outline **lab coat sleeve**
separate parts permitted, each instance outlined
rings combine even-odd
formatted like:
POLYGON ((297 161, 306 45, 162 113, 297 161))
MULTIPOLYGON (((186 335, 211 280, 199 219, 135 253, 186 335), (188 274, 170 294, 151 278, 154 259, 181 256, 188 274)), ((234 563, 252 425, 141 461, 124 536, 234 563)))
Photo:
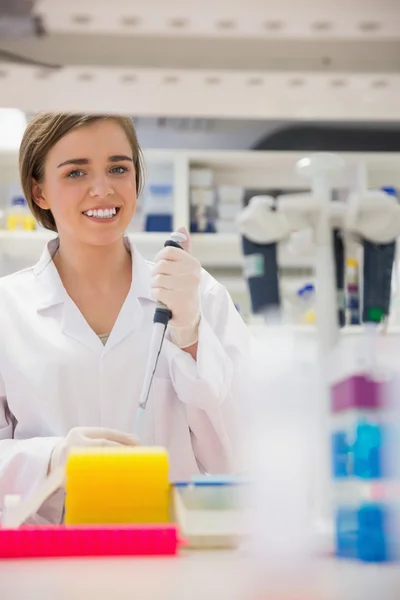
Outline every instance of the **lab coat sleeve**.
MULTIPOLYGON (((9 409, 7 402, 4 382, 0 373, 0 514, 3 506, 4 497, 9 494, 15 494, 23 496, 30 493, 34 488, 47 474, 50 457, 53 449, 59 438, 50 437, 34 438, 23 440, 13 440, 16 420, 9 409)), ((62 511, 63 505, 55 507, 53 502, 51 507, 46 507, 47 501, 42 507, 38 515, 33 516, 31 522, 57 522, 62 511)))
POLYGON ((170 354, 170 374, 177 396, 186 406, 187 420, 191 434, 193 451, 201 471, 209 473, 227 473, 237 471, 239 456, 239 416, 240 404, 243 400, 243 364, 250 351, 251 336, 225 288, 215 281, 202 298, 197 357, 196 361, 187 353, 177 348, 170 354))

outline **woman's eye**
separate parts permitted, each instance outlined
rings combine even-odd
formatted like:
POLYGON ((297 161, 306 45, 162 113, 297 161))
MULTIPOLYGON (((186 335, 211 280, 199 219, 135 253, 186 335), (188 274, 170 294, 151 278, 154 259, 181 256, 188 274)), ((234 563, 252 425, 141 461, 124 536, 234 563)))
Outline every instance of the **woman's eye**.
POLYGON ((119 166, 117 167, 113 167, 111 170, 112 173, 117 174, 121 174, 128 171, 129 170, 125 167, 119 166))
POLYGON ((85 173, 82 172, 84 171, 78 170, 74 170, 70 172, 69 172, 67 176, 69 178, 78 178, 85 173))

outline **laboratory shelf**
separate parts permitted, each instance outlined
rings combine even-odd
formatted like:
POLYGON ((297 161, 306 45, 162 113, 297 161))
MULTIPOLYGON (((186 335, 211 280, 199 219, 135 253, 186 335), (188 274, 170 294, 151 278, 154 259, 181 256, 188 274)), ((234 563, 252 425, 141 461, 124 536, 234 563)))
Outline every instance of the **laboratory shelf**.
MULTIPOLYGON (((239 234, 195 234, 191 235, 192 245, 192 252, 200 261, 203 267, 207 269, 218 268, 241 268, 243 261, 239 234)), ((41 229, 34 231, 14 231, 0 230, 0 257, 8 259, 26 260, 29 265, 38 259, 46 243, 55 237, 55 233, 41 229)), ((141 232, 139 233, 128 233, 129 238, 146 260, 152 260, 162 247, 169 233, 141 232)), ((279 262, 282 268, 307 269, 313 269, 313 258, 309 256, 299 256, 292 253, 283 245, 279 252, 279 262)))
MULTIPOLYGON (((191 168, 212 169, 214 190, 221 186, 237 186, 253 194, 268 192, 288 193, 302 190, 307 191, 307 183, 296 174, 296 164, 298 160, 313 153, 301 152, 238 151, 153 149, 144 149, 145 180, 151 181, 152 167, 159 165, 171 165, 174 194, 173 219, 175 228, 184 225, 188 227, 190 219, 189 182, 191 168)), ((365 182, 369 189, 388 185, 400 187, 400 153, 340 153, 346 161, 346 168, 338 177, 335 183, 339 187, 350 188, 356 185, 355 174, 360 167, 365 170, 365 182)), ((196 234, 192 236, 192 248, 195 255, 206 269, 242 270, 243 260, 239 233, 218 233, 214 234, 196 234)), ((32 232, 16 232, 0 231, 0 259, 17 259, 30 265, 39 257, 43 247, 52 234, 43 230, 32 232)), ((281 244, 279 250, 279 263, 282 268, 293 272, 285 274, 296 277, 301 271, 314 269, 314 250, 312 245, 301 251, 292 240, 286 244, 281 244)), ((7 207, 10 186, 18 186, 18 157, 16 151, 0 151, 0 209, 7 207)), ((146 259, 151 260, 163 245, 167 234, 163 233, 141 232, 130 234, 131 239, 146 259)), ((225 274, 232 283, 232 272, 225 274)), ((240 279, 236 273, 238 285, 242 286, 240 279)))

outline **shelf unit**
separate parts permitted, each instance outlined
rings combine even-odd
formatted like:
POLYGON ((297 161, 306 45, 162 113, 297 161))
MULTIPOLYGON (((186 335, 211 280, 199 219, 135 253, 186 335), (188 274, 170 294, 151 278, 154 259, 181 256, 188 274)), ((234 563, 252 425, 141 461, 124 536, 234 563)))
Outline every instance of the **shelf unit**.
MULTIPOLYGON (((295 173, 295 166, 298 160, 305 156, 304 152, 214 151, 156 150, 144 150, 145 165, 156 164, 165 164, 172 165, 174 176, 174 226, 189 225, 189 171, 191 167, 207 167, 212 169, 214 173, 215 185, 238 185, 251 189, 292 191, 306 188, 305 182, 295 173)), ((361 163, 365 165, 369 188, 378 188, 384 185, 393 185, 400 188, 400 153, 342 153, 349 168, 336 182, 338 187, 348 185, 351 169, 361 163)), ((241 268, 242 260, 239 235, 233 234, 196 234, 192 236, 193 251, 206 268, 241 268)), ((36 256, 48 236, 47 232, 40 230, 31 233, 22 232, 16 233, 0 232, 0 248, 7 256, 30 257, 36 256)), ((18 173, 17 154, 13 152, 0 153, 0 185, 5 193, 8 185, 18 182, 18 173)), ((280 248, 280 264, 285 269, 311 269, 313 265, 313 254, 299 255, 297 250, 292 251, 289 244, 280 248)), ((146 258, 152 258, 163 243, 166 234, 150 233, 132 233, 132 239, 146 258)))
MULTIPOLYGON (((235 234, 193 234, 192 239, 192 252, 201 262, 204 268, 211 270, 216 269, 240 269, 243 263, 239 236, 235 234)), ((32 261, 38 258, 45 244, 56 235, 51 232, 40 229, 33 232, 13 232, 0 230, 0 254, 8 259, 12 259, 32 261)), ((140 233, 128 233, 130 239, 147 261, 152 259, 162 247, 169 234, 163 233, 153 233, 144 232, 140 233)), ((302 257, 291 254, 283 247, 280 252, 280 264, 282 268, 291 269, 301 269, 308 270, 313 268, 313 259, 309 256, 302 257)))
MULTIPOLYGON (((292 191, 306 188, 305 182, 294 172, 296 163, 305 153, 291 152, 148 150, 144 152, 145 165, 172 164, 174 185, 174 226, 189 225, 189 172, 191 167, 207 167, 213 169, 215 185, 238 185, 252 189, 292 191)), ((242 257, 240 236, 234 233, 222 234, 192 234, 192 251, 206 269, 216 276, 228 289, 237 303, 242 307, 245 314, 250 312, 246 286, 242 274, 242 257)), ((400 186, 400 154, 351 153, 343 155, 349 168, 336 182, 338 187, 348 185, 352 175, 351 170, 360 163, 364 163, 370 189, 388 185, 400 186)), ((42 229, 31 232, 16 232, 0 231, 0 268, 4 273, 6 264, 14 264, 19 268, 31 264, 37 260, 46 242, 53 234, 42 229)), ((304 253, 299 252, 299 247, 291 242, 279 247, 279 262, 283 275, 283 282, 290 287, 300 286, 302 281, 309 281, 312 276, 314 261, 312 246, 304 253)), ((151 260, 163 245, 166 233, 128 232, 133 242, 146 259, 151 260)), ((0 188, 18 182, 17 156, 15 152, 0 153, 0 188)))

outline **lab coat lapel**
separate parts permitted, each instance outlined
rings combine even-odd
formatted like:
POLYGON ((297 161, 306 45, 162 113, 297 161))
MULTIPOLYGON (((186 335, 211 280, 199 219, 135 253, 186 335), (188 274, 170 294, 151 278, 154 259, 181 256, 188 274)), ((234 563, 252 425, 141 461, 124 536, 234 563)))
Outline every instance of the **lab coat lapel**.
POLYGON ((89 325, 76 305, 68 296, 63 304, 62 327, 62 331, 66 336, 71 337, 95 352, 98 352, 104 347, 100 339, 89 325))
POLYGON ((35 291, 38 311, 44 313, 58 306, 58 310, 54 313, 53 311, 52 316, 60 319, 61 323, 61 331, 66 335, 75 339, 87 347, 97 352, 102 349, 102 343, 88 324, 73 301, 68 295, 63 285, 53 261, 53 257, 57 250, 59 245, 59 239, 57 238, 48 243, 43 252, 39 261, 34 268, 35 282, 35 291))

